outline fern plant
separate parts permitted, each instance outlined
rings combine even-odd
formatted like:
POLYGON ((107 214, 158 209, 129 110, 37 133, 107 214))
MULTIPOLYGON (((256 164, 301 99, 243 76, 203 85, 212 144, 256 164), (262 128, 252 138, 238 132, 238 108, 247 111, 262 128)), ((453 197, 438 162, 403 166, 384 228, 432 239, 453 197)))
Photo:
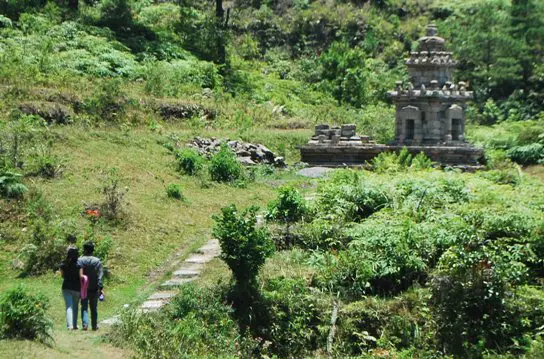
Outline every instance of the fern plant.
POLYGON ((0 170, 0 196, 7 198, 11 198, 18 199, 23 197, 24 193, 28 191, 27 187, 21 183, 21 179, 22 175, 10 171, 4 170, 5 171, 0 170))

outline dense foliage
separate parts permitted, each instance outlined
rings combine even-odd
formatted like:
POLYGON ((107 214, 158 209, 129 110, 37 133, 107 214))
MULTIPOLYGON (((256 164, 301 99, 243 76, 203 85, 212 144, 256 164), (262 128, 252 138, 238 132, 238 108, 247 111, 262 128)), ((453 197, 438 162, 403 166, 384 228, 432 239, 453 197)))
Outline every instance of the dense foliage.
POLYGON ((32 294, 25 288, 20 286, 3 293, 0 299, 0 338, 9 338, 36 339, 43 342, 47 342, 51 340, 52 321, 46 316, 46 312, 49 306, 49 300, 40 294, 32 294))
MULTIPOLYGON (((365 356, 422 357, 543 356, 544 199, 542 183, 525 174, 544 162, 544 3, 536 0, 407 1, 283 0, 239 0, 231 2, 209 1, 188 0, 169 2, 134 0, 60 1, 10 0, 0 1, 0 245, 14 255, 2 255, 0 266, 20 274, 39 276, 55 268, 65 255, 65 247, 93 239, 99 258, 118 261, 113 268, 135 272, 118 281, 124 283, 151 270, 179 243, 163 239, 171 232, 192 236, 209 224, 208 217, 196 226, 191 215, 202 215, 215 202, 198 199, 200 207, 172 226, 158 225, 127 205, 130 196, 142 199, 138 210, 155 214, 165 196, 182 200, 187 192, 212 197, 210 180, 242 187, 266 171, 269 177, 258 186, 280 187, 277 199, 269 204, 266 228, 257 226, 257 209, 238 211, 234 205, 222 209, 213 232, 222 245, 222 258, 232 272, 233 281, 204 288, 187 285, 165 310, 149 315, 127 311, 113 341, 131 347, 141 357, 244 357, 365 356), (292 163, 300 159, 296 147, 306 142, 315 123, 356 123, 359 131, 382 143, 392 140, 395 110, 386 94, 398 81, 408 82, 404 60, 432 20, 460 63, 454 81, 467 81, 476 96, 467 113, 467 139, 485 148, 488 171, 470 174, 436 170, 425 155, 412 156, 406 151, 379 154, 367 167, 373 171, 340 171, 324 180, 294 179, 294 173, 280 174, 264 166, 247 171, 226 145, 210 159, 181 146, 185 139, 203 133, 265 144, 292 163), (145 265, 129 263, 143 242, 151 242, 159 254, 145 265), (144 162, 146 170, 125 175, 112 168, 135 166, 131 157, 150 155, 157 163, 144 162), (285 223, 286 231, 276 243, 268 233, 275 229, 273 222, 285 223), (118 254, 113 252, 117 236, 129 237, 118 254), (156 193, 148 193, 149 177, 161 184, 156 193), (71 196, 80 202, 59 208, 71 196), (93 146, 99 139, 109 151, 93 146), (69 154, 70 164, 58 153, 69 154), (126 147, 135 153, 120 155, 126 147), (136 187, 129 193, 125 181, 136 187)), ((17 288, 0 299, 0 333, 3 337, 46 338, 50 326, 44 315, 46 302, 17 288)), ((216 184, 214 190, 231 194, 240 189, 216 184)), ((251 201, 270 200, 252 192, 251 201)))

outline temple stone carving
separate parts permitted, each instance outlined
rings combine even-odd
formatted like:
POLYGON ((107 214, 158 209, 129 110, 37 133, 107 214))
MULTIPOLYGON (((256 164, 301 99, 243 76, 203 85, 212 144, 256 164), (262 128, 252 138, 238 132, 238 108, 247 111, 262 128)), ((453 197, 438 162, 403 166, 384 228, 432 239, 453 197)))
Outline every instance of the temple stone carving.
POLYGON ((404 147, 414 155, 423 152, 434 161, 440 164, 478 168, 483 151, 473 146, 465 140, 465 113, 467 102, 473 97, 473 93, 467 90, 467 85, 463 82, 453 83, 452 74, 457 62, 446 48, 444 39, 438 36, 437 28, 433 23, 426 27, 426 35, 420 38, 417 51, 411 52, 410 57, 405 60, 410 78, 408 83, 396 82, 394 91, 388 92, 396 108, 395 129, 395 139, 387 144, 376 144, 367 136, 357 135, 355 125, 343 125, 342 127, 316 126, 315 134, 306 145, 300 147, 302 161, 313 165, 334 166, 362 164, 384 151, 399 151, 404 147))

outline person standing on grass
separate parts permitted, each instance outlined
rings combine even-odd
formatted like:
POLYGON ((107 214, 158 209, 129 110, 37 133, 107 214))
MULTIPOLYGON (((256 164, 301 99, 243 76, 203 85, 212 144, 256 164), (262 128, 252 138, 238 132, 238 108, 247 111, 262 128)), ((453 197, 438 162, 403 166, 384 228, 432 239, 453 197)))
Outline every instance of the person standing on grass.
POLYGON ((80 278, 82 275, 81 267, 78 263, 79 250, 74 247, 69 247, 67 251, 67 256, 60 266, 61 275, 63 276, 62 291, 66 307, 66 322, 68 330, 72 330, 77 329, 78 308, 80 297, 80 278))
POLYGON ((88 241, 83 244, 83 255, 79 258, 78 263, 82 269, 82 273, 88 277, 88 286, 87 297, 82 300, 81 317, 82 315, 83 330, 87 330, 89 326, 89 307, 90 305, 91 319, 91 326, 92 330, 98 330, 97 321, 98 316, 97 309, 97 305, 99 297, 103 292, 103 285, 102 281, 103 277, 103 269, 102 264, 99 258, 93 256, 94 248, 94 244, 92 241, 88 241))

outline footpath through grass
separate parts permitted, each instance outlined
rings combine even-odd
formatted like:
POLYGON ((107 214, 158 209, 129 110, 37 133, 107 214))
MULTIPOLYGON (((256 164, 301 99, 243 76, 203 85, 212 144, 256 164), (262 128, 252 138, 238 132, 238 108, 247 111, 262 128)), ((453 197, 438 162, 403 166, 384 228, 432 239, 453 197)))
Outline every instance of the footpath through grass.
MULTIPOLYGON (((231 203, 243 208, 253 204, 264 205, 275 196, 275 187, 293 177, 289 174, 276 174, 248 183, 246 189, 215 183, 204 189, 196 177, 182 176, 176 171, 173 155, 160 144, 167 138, 146 128, 138 128, 127 131, 112 128, 104 129, 84 129, 75 127, 53 128, 55 136, 54 154, 63 158, 64 171, 61 177, 49 180, 30 178, 27 185, 39 189, 53 206, 56 218, 66 219, 81 232, 88 230, 89 220, 82 215, 85 203, 95 203, 101 199, 100 187, 104 172, 111 168, 118 168, 122 185, 127 187, 128 217, 126 223, 116 226, 103 224, 95 228, 99 236, 111 235, 114 245, 107 264, 111 275, 105 285, 106 301, 99 304, 99 320, 105 319, 119 312, 125 304, 133 305, 142 301, 170 269, 168 263, 184 258, 208 240, 212 225, 211 215, 218 212, 220 208, 231 203), (166 186, 170 183, 177 183, 181 185, 185 201, 172 200, 166 196, 166 186)), ((14 241, 1 241, 0 246, 0 292, 21 284, 35 292, 43 293, 50 299, 51 307, 48 313, 54 322, 54 343, 52 347, 26 341, 0 341, 0 358, 28 358, 97 357, 118 358, 130 356, 129 352, 115 348, 104 342, 105 327, 98 332, 69 332, 65 330, 64 304, 61 294, 61 277, 52 272, 36 277, 19 277, 21 271, 12 266, 24 244, 14 241)), ((290 136, 290 130, 261 136, 273 141, 276 136, 290 136)), ((193 137, 190 132, 172 128, 182 139, 193 137)), ((236 138, 232 133, 215 132, 208 135, 236 138)), ((17 231, 27 231, 27 228, 14 224, 17 231)))

